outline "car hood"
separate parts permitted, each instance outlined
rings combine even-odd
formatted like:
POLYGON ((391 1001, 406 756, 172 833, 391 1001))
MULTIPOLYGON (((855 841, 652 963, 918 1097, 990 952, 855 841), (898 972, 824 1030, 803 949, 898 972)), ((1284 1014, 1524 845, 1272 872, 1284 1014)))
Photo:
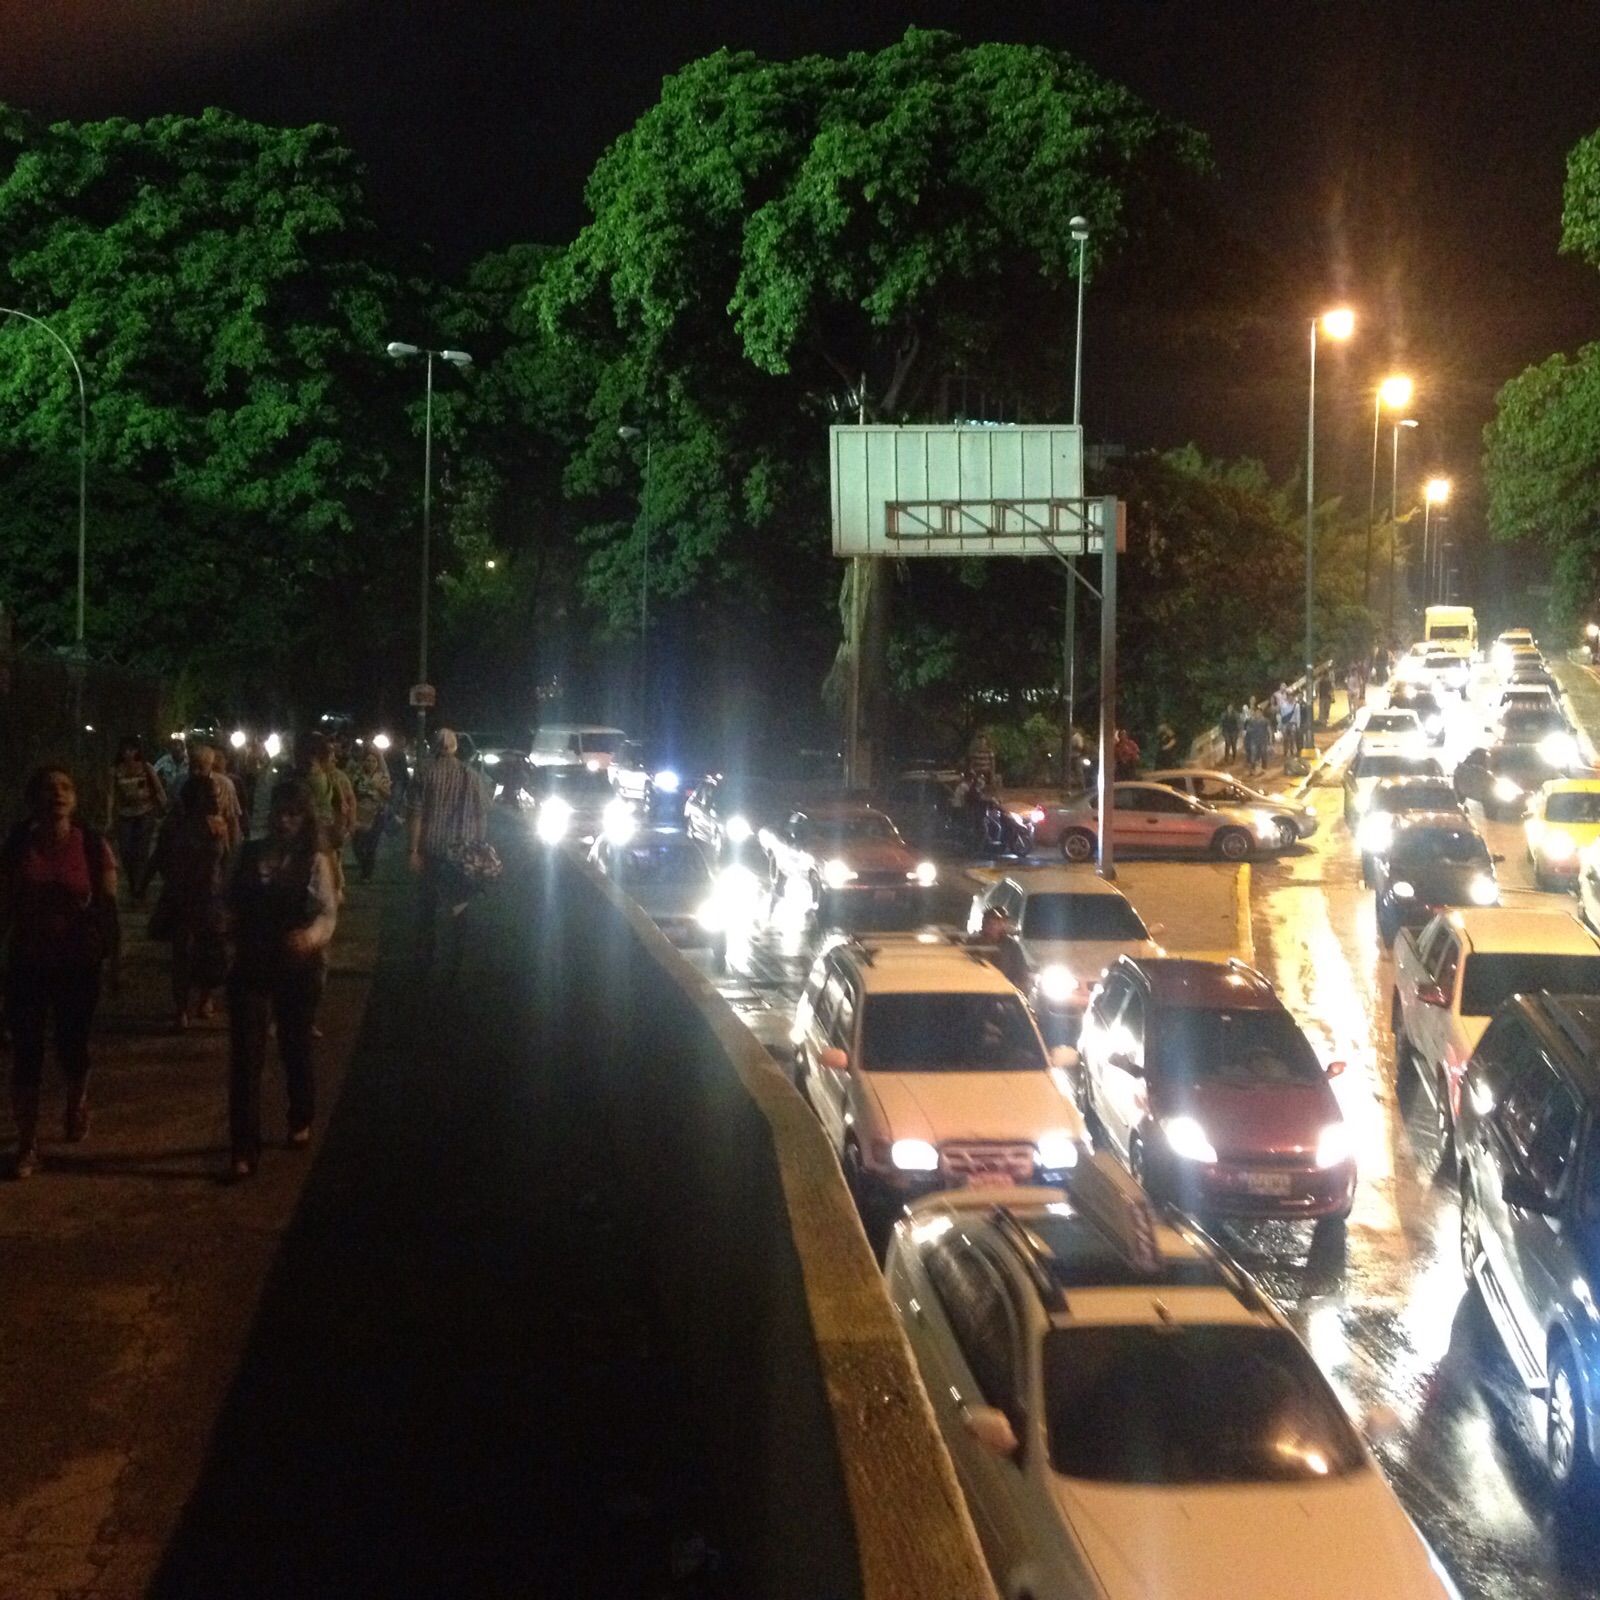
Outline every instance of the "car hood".
POLYGON ((1111 1600, 1208 1600, 1223 1594, 1234 1600, 1353 1600, 1444 1600, 1447 1591, 1431 1568, 1424 1545, 1375 1468, 1369 1467, 1327 1483, 1174 1487, 1098 1483, 1055 1477, 1056 1498, 1111 1600))
POLYGON ((977 1072, 867 1073, 862 1075, 877 1101, 886 1138, 919 1138, 936 1145, 946 1141, 1035 1141, 1044 1132, 1063 1129, 1080 1138, 1084 1135, 1083 1119, 1054 1072, 1042 1069, 1028 1072, 977 1072))
POLYGON ((651 918, 694 916, 712 895, 712 885, 708 882, 698 884, 692 883, 623 885, 624 890, 651 918))
POLYGON ((906 848, 897 843, 847 843, 834 848, 819 841, 809 853, 818 861, 840 859, 857 872, 912 872, 918 861, 906 848))
POLYGON ((1488 867, 1476 866, 1467 868, 1447 867, 1431 867, 1423 871, 1413 871, 1397 866, 1390 866, 1389 883, 1404 881, 1412 884, 1416 901, 1430 905, 1471 905, 1470 887, 1473 881, 1482 876, 1490 875, 1488 867))
POLYGON ((1030 966, 1035 971, 1058 964, 1066 967, 1081 981, 1091 984, 1122 954, 1135 959, 1161 957, 1165 952, 1152 940, 1103 941, 1099 940, 1046 940, 1026 938, 1018 941, 1030 966))
POLYGON ((1175 1086, 1159 1097, 1161 1114, 1188 1113, 1198 1120, 1221 1158, 1300 1154, 1313 1149, 1324 1126, 1342 1117, 1336 1100, 1326 1082, 1245 1088, 1207 1083, 1175 1086))

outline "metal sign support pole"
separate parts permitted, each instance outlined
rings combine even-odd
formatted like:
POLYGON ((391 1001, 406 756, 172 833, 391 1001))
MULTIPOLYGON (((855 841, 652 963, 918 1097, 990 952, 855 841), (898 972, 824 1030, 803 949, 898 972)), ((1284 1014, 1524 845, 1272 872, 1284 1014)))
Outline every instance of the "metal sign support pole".
POLYGON ((1117 663, 1116 642, 1118 502, 1114 496, 1101 499, 1103 543, 1101 602, 1100 728, 1099 733, 1100 759, 1098 783, 1099 876, 1110 881, 1116 878, 1113 841, 1114 753, 1116 738, 1117 663))
POLYGON ((1075 710, 1076 627, 1076 569, 1074 560, 1066 558, 1066 601, 1063 638, 1063 691, 1064 699, 1062 713, 1062 787, 1070 789, 1073 780, 1071 742, 1075 710))
POLYGON ((856 556, 851 560, 848 620, 848 670, 846 694, 847 711, 845 777, 847 790, 859 787, 861 780, 861 723, 862 655, 864 623, 863 591, 866 583, 868 557, 856 556))

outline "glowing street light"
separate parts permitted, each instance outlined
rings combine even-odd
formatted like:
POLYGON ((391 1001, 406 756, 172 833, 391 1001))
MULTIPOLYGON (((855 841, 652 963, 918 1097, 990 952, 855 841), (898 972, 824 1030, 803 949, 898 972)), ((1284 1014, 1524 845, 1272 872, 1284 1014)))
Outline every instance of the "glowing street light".
POLYGON ((1410 402, 1415 388, 1410 377, 1396 374, 1385 378, 1377 387, 1375 394, 1374 425, 1369 512, 1364 567, 1363 603, 1370 607, 1370 573, 1373 535, 1376 513, 1376 483, 1380 409, 1385 406, 1392 411, 1402 411, 1410 402))
MULTIPOLYGON (((1305 627, 1304 694, 1306 702, 1310 702, 1313 690, 1314 658, 1313 620, 1314 612, 1315 494, 1314 477, 1316 370, 1318 326, 1330 339, 1344 340, 1350 338, 1354 330, 1354 315, 1349 309, 1335 309, 1311 320, 1308 413, 1306 496, 1305 601, 1305 627)), ((1302 733, 1302 747, 1312 737, 1308 718, 1302 733)))
MULTIPOLYGON (((1425 513, 1422 564, 1424 604, 1428 604, 1433 586, 1430 564, 1430 548, 1429 535, 1432 510, 1435 505, 1442 506, 1448 501, 1451 488, 1450 479, 1442 477, 1433 477, 1424 486, 1424 509, 1425 513)), ((1433 550, 1433 555, 1436 562, 1440 552, 1433 550)))

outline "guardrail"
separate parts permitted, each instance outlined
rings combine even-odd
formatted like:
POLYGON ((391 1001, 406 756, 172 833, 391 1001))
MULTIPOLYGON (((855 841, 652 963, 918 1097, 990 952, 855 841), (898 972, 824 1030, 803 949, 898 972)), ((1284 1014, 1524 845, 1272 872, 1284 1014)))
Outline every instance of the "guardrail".
POLYGON ((582 938, 585 992, 607 1000, 595 1008, 595 1069, 604 1081, 616 1140, 615 1161, 644 1237, 663 1320, 697 1391, 728 1531, 731 1593, 764 1600, 996 1600, 977 1539, 919 1377, 831 1149, 810 1109, 708 980, 672 947, 638 907, 571 853, 556 857, 565 931, 582 938))

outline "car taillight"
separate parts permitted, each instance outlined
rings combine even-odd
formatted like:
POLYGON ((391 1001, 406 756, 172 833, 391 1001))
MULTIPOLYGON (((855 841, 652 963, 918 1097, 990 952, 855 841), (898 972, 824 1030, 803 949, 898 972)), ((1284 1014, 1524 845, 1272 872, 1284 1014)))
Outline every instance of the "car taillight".
POLYGON ((1027 820, 1036 826, 1045 820, 1045 812, 1043 808, 1039 806, 1033 806, 1027 814, 1027 820))

